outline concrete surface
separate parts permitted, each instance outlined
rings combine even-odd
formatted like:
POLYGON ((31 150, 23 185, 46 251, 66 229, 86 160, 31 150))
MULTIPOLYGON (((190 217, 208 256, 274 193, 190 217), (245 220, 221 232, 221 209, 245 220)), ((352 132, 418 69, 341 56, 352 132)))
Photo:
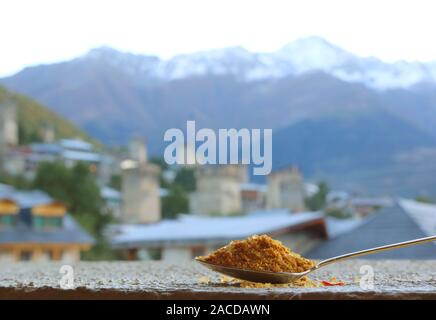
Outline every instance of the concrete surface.
POLYGON ((179 264, 160 262, 83 262, 72 265, 74 270, 74 289, 60 289, 60 281, 64 274, 60 273, 61 264, 53 263, 38 264, 30 263, 0 264, 0 299, 40 299, 44 298, 57 299, 223 299, 372 299, 436 299, 436 260, 426 261, 415 261, 399 260, 393 261, 355 260, 335 264, 316 271, 311 277, 314 280, 330 280, 333 276, 347 284, 343 286, 310 288, 241 288, 236 285, 220 282, 220 276, 194 262, 179 264), (359 286, 360 268, 364 265, 370 265, 374 271, 374 290, 364 290, 359 286), (201 283, 200 278, 205 276, 211 278, 209 283, 201 283))

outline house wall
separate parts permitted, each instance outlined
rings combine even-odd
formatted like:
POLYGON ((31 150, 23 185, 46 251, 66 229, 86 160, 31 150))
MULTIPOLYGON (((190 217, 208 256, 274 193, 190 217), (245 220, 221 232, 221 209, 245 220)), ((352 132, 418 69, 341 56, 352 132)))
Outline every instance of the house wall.
POLYGON ((66 249, 62 252, 61 261, 64 262, 68 263, 71 262, 75 262, 80 261, 80 250, 77 248, 68 248, 70 249, 66 249))
POLYGON ((265 196, 262 192, 258 191, 251 190, 247 191, 247 190, 241 192, 242 206, 242 211, 247 213, 261 210, 265 208, 265 196))
POLYGON ((0 250, 0 263, 11 262, 15 261, 14 260, 14 256, 12 251, 6 250, 0 250))
POLYGON ((161 260, 170 261, 188 261, 192 259, 192 248, 190 247, 167 247, 162 249, 162 253, 161 260))
POLYGON ((60 261, 70 263, 80 261, 80 255, 81 251, 89 249, 89 245, 79 245, 74 244, 70 245, 54 244, 46 244, 24 243, 18 243, 16 244, 4 244, 0 245, 0 262, 12 261, 22 261, 22 254, 25 252, 30 254, 30 261, 42 262, 51 261, 60 261))

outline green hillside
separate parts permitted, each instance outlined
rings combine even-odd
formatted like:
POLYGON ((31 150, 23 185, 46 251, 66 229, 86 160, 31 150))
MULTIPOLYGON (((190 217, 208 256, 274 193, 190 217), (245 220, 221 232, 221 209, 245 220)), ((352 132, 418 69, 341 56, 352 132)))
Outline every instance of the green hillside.
POLYGON ((44 126, 49 125, 54 129, 56 139, 79 137, 94 144, 99 147, 99 143, 92 139, 80 129, 73 124, 64 119, 44 106, 23 95, 12 92, 3 87, 0 86, 0 104, 4 101, 11 100, 17 105, 17 111, 19 131, 20 144, 27 144, 33 142, 41 141, 41 130, 44 126))

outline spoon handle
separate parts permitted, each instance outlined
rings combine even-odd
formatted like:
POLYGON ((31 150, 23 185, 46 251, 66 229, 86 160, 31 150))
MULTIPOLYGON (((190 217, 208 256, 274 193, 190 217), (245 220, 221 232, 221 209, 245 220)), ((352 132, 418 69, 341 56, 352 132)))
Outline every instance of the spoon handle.
POLYGON ((411 240, 393 244, 363 250, 345 254, 330 258, 322 261, 317 264, 317 268, 325 266, 330 264, 336 262, 347 259, 371 254, 379 252, 411 246, 428 242, 436 241, 436 235, 412 240, 411 240))

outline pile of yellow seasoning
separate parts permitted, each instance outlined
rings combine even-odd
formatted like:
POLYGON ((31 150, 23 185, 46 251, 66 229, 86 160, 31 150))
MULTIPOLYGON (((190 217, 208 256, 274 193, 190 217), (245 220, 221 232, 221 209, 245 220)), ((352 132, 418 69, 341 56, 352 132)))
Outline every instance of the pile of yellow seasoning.
POLYGON ((266 235, 255 235, 243 240, 236 240, 206 256, 199 257, 198 259, 209 263, 230 267, 259 271, 282 272, 286 272, 297 273, 305 271, 313 267, 316 263, 293 252, 286 247, 279 241, 272 238, 266 235))

